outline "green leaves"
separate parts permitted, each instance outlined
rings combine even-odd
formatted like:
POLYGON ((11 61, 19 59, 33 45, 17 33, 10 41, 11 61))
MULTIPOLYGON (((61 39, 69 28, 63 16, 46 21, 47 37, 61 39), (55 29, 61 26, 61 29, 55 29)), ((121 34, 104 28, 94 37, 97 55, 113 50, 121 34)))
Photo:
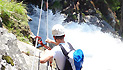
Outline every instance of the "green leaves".
POLYGON ((115 11, 119 9, 120 8, 120 4, 119 0, 106 0, 108 4, 111 8, 114 12, 115 11))
POLYGON ((22 41, 26 41, 23 39, 28 39, 24 37, 27 36, 28 38, 29 34, 28 32, 28 36, 26 33, 23 33, 29 31, 29 29, 27 13, 25 4, 22 4, 22 2, 18 3, 13 0, 11 2, 7 0, 0 0, 0 16, 2 19, 4 24, 3 25, 10 31, 16 35, 18 36, 16 37, 22 41))

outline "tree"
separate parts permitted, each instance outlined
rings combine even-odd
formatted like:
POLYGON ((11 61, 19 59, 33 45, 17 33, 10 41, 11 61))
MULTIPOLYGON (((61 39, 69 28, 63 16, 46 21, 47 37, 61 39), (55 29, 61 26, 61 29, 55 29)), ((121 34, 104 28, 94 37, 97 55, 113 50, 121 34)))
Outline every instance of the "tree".
POLYGON ((121 0, 119 0, 121 4, 121 13, 120 26, 120 35, 122 35, 123 33, 123 1, 121 0))
POLYGON ((114 13, 112 9, 109 4, 111 2, 114 3, 114 1, 112 0, 92 0, 94 3, 97 9, 98 7, 99 9, 99 10, 102 14, 105 19, 106 20, 107 20, 110 25, 114 28, 116 24, 116 19, 115 21, 116 18, 114 13), (113 1, 113 2, 112 2, 112 1, 113 1))

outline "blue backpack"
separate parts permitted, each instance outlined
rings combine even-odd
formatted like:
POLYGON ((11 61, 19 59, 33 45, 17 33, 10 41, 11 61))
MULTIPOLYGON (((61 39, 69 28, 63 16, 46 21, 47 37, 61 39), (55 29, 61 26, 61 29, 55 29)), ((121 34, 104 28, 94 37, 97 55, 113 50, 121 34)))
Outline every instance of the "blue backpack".
MULTIPOLYGON (((82 68, 83 61, 84 59, 84 55, 82 50, 80 49, 75 50, 69 42, 68 41, 68 45, 69 45, 71 50, 68 52, 66 51, 64 47, 60 44, 58 45, 60 46, 62 51, 66 58, 65 65, 64 64, 64 69, 62 70, 81 70, 82 68), (73 58, 71 60, 70 57, 67 55, 70 55, 68 54, 72 53, 73 58), (72 52, 73 51, 75 52, 72 52)), ((59 67, 58 69, 60 70, 59 67)))

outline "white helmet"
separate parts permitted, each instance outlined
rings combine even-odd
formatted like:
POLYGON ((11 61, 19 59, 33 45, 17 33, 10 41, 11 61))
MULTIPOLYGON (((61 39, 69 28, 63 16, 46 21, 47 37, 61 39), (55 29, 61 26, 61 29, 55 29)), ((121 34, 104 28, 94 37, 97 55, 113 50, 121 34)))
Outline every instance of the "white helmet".
POLYGON ((57 24, 53 26, 52 31, 52 35, 55 36, 61 36, 65 34, 64 29, 64 27, 62 25, 58 24, 57 24))

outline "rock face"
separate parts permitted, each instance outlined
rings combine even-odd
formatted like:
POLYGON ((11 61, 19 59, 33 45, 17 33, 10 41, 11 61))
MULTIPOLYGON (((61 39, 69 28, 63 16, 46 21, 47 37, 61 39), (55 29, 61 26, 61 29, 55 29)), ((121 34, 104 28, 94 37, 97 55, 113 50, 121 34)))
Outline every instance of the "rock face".
POLYGON ((34 63, 33 66, 33 70, 37 70, 39 66, 41 70, 46 70, 46 64, 40 64, 40 66, 37 65, 39 65, 38 63, 39 59, 38 57, 34 57, 34 50, 35 52, 36 50, 36 54, 35 56, 39 56, 39 52, 41 52, 40 50, 36 49, 32 46, 25 43, 23 43, 17 40, 16 36, 11 33, 8 33, 6 29, 2 28, 0 28, 0 70, 31 70, 32 66, 32 63, 34 63), (22 51, 27 53, 27 51, 29 55, 27 55, 24 53, 22 53, 22 51), (31 61, 35 60, 34 61, 34 62, 31 61))
POLYGON ((17 41, 16 36, 11 33, 8 33, 7 30, 6 30, 2 28, 0 28, 0 46, 1 44, 0 49, 0 60, 1 66, 0 64, 1 69, 3 67, 5 67, 5 70, 9 70, 7 69, 12 70, 22 70, 20 69, 24 70, 28 70, 27 64, 24 62, 26 62, 19 49, 17 45, 17 41), (7 63, 7 60, 3 60, 3 58, 2 60, 3 56, 8 56, 14 61, 11 63, 7 63), (10 65, 13 63, 15 65, 10 65))

